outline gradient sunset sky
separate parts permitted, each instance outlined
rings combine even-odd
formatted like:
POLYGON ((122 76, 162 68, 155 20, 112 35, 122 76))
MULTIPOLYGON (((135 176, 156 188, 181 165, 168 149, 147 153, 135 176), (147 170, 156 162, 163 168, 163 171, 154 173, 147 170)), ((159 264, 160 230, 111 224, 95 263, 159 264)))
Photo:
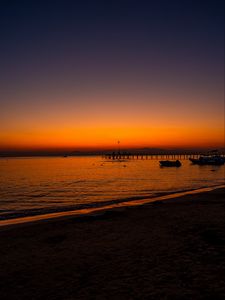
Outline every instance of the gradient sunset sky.
POLYGON ((224 147, 224 1, 185 1, 131 1, 24 1, 2 1, 0 11, 0 36, 1 40, 0 57, 0 151, 52 149, 74 150, 83 149, 105 149, 115 147, 119 139, 122 148, 139 147, 181 148, 206 147, 212 148, 224 147))

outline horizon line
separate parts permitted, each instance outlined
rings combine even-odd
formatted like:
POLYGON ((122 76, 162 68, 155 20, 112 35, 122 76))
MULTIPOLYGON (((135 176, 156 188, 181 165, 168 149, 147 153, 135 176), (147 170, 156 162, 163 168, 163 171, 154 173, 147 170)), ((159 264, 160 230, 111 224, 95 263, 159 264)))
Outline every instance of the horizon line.
POLYGON ((122 153, 127 152, 131 152, 131 154, 139 152, 140 153, 152 155, 155 154, 155 155, 167 152, 168 153, 184 153, 203 152, 201 151, 207 152, 215 150, 216 151, 223 152, 225 151, 225 147, 217 147, 208 146, 204 147, 130 147, 126 147, 119 149, 115 147, 113 148, 94 148, 64 149, 63 148, 57 149, 48 149, 50 148, 42 149, 14 149, 0 150, 0 157, 8 157, 41 156, 60 156, 65 155, 69 156, 90 155, 97 155, 106 154, 110 152, 122 153))

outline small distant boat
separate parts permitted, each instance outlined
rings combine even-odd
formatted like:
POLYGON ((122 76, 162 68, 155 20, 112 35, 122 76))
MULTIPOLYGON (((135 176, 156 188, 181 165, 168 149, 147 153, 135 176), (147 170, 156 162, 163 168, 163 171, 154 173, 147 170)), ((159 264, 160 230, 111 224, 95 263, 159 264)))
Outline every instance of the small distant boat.
POLYGON ((194 164, 201 165, 223 165, 225 162, 225 158, 219 155, 208 155, 206 156, 201 156, 197 159, 191 158, 188 159, 194 164))
POLYGON ((174 161, 166 160, 164 161, 160 161, 159 164, 160 162, 160 166, 167 167, 180 167, 182 165, 180 161, 178 160, 174 161))

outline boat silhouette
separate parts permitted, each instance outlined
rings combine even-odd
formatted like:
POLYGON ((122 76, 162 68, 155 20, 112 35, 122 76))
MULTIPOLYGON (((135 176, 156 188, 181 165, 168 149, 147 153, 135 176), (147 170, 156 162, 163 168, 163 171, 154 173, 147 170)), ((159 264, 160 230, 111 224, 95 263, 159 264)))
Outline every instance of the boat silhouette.
POLYGON ((165 167, 180 167, 182 165, 180 161, 178 160, 174 161, 168 160, 164 160, 166 161, 162 161, 158 162, 160 163, 160 166, 165 167))
POLYGON ((197 159, 191 158, 188 159, 194 164, 201 165, 223 165, 225 162, 225 158, 219 155, 208 155, 206 156, 201 156, 197 159))

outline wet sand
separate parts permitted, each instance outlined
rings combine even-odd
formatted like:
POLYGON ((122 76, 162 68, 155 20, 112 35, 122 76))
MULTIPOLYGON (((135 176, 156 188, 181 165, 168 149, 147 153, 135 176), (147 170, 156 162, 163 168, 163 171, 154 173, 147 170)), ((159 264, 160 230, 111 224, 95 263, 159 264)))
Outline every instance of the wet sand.
POLYGON ((56 219, 38 223, 22 224, 0 229, 0 291, 1 299, 213 299, 225 299, 225 284, 224 280, 225 268, 225 189, 218 189, 211 192, 189 195, 174 199, 157 202, 142 206, 113 210, 94 216, 75 217, 56 219))

